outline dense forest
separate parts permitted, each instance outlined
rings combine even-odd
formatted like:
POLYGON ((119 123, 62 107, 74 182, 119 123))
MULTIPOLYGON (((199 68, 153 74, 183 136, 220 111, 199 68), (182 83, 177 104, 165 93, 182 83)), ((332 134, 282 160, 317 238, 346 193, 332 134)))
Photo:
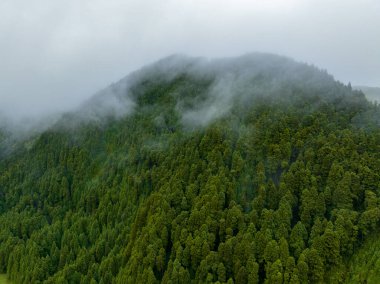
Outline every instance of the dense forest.
POLYGON ((0 273, 5 273, 13 283, 298 283, 374 283, 380 278, 380 244, 376 237, 380 228, 380 109, 378 105, 367 101, 362 93, 335 80, 326 71, 282 57, 263 54, 253 54, 237 58, 209 60, 172 56, 136 72, 100 92, 78 110, 66 114, 46 131, 20 140, 6 139, 12 135, 3 129, 0 134, 0 273))

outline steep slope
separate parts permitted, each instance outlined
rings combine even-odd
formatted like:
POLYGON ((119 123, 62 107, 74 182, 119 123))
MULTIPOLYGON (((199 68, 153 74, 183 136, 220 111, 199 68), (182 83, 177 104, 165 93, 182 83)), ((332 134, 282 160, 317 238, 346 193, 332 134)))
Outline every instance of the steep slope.
POLYGON ((47 131, 23 143, 0 163, 0 273, 5 272, 16 283, 151 283, 162 282, 277 283, 334 282, 348 280, 347 263, 354 252, 370 234, 380 226, 379 193, 380 151, 379 107, 368 102, 363 94, 337 82, 325 72, 283 57, 264 54, 254 54, 241 57, 208 61, 178 56, 169 57, 134 73, 102 91, 77 111, 66 115, 47 131))

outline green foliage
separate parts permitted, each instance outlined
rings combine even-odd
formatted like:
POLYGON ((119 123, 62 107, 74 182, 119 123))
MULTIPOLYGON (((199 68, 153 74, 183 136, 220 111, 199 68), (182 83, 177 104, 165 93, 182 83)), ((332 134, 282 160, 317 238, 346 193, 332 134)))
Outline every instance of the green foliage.
MULTIPOLYGON (((379 229, 380 129, 363 113, 379 112, 379 108, 365 101, 362 95, 332 80, 325 82, 318 88, 297 82, 288 82, 283 96, 253 96, 248 103, 234 105, 226 115, 201 128, 190 129, 182 124, 179 105, 191 107, 207 99, 207 91, 212 82, 211 78, 195 78, 182 74, 167 81, 143 80, 132 87, 132 95, 136 98, 137 108, 133 114, 119 119, 109 119, 101 126, 96 123, 84 123, 73 129, 64 129, 56 126, 34 138, 27 148, 19 145, 18 150, 0 160, 0 273, 6 273, 14 283, 305 283, 319 283, 340 280, 374 278, 378 276, 374 252, 366 269, 361 271, 360 264, 352 262, 353 269, 348 272, 343 268, 361 245, 379 229), (366 128, 358 127, 358 116, 362 125, 372 126, 366 128)), ((256 78, 256 82, 265 83, 268 75, 256 78)), ((363 247, 360 260, 371 253, 363 247)), ((306 75, 315 72, 307 69, 306 75)))
POLYGON ((347 267, 346 274, 348 275, 347 280, 348 283, 377 283, 380 278, 380 243, 378 237, 378 232, 366 240, 362 247, 356 251, 350 259, 346 266, 347 267))

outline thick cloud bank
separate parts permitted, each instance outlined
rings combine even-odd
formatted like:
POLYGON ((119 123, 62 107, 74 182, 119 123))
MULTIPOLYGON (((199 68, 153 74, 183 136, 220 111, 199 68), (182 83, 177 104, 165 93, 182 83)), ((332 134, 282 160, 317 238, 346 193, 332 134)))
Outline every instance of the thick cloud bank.
POLYGON ((260 51, 282 54, 325 68, 341 81, 355 85, 380 86, 380 1, 374 0, 235 0, 169 1, 99 0, 70 0, 62 1, 40 0, 0 0, 0 112, 4 112, 13 119, 20 120, 24 117, 40 117, 75 108, 94 93, 130 72, 157 59, 172 53, 182 53, 194 56, 219 57, 235 56, 253 51, 260 51))

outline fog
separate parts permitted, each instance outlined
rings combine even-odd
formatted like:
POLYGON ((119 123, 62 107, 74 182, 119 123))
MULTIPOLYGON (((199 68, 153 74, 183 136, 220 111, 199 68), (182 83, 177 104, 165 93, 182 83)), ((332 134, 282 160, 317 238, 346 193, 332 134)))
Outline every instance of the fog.
POLYGON ((380 2, 375 0, 354 1, 300 0, 258 0, 254 1, 242 0, 235 1, 217 0, 176 1, 68 0, 63 2, 43 0, 1 0, 0 5, 0 111, 9 119, 30 122, 30 117, 35 119, 54 116, 58 112, 75 108, 100 90, 123 77, 130 72, 169 54, 178 53, 212 58, 234 56, 254 51, 270 52, 285 55, 326 69, 342 82, 350 82, 354 85, 380 86, 380 38, 378 33, 380 25, 380 2))
POLYGON ((176 111, 181 117, 182 125, 186 128, 196 128, 209 125, 213 121, 226 115, 236 105, 248 107, 259 97, 268 97, 290 101, 293 91, 293 86, 306 89, 310 92, 316 92, 332 99, 339 94, 332 94, 336 87, 336 83, 333 77, 325 71, 310 65, 301 63, 287 57, 264 53, 250 53, 236 57, 212 59, 202 58, 194 58, 178 55, 165 58, 145 68, 126 78, 131 85, 147 79, 151 79, 153 74, 162 74, 160 78, 153 78, 153 80, 163 80, 170 81, 179 74, 186 74, 190 80, 195 80, 198 84, 204 80, 211 82, 203 95, 202 90, 189 99, 180 94, 177 99, 176 111))

